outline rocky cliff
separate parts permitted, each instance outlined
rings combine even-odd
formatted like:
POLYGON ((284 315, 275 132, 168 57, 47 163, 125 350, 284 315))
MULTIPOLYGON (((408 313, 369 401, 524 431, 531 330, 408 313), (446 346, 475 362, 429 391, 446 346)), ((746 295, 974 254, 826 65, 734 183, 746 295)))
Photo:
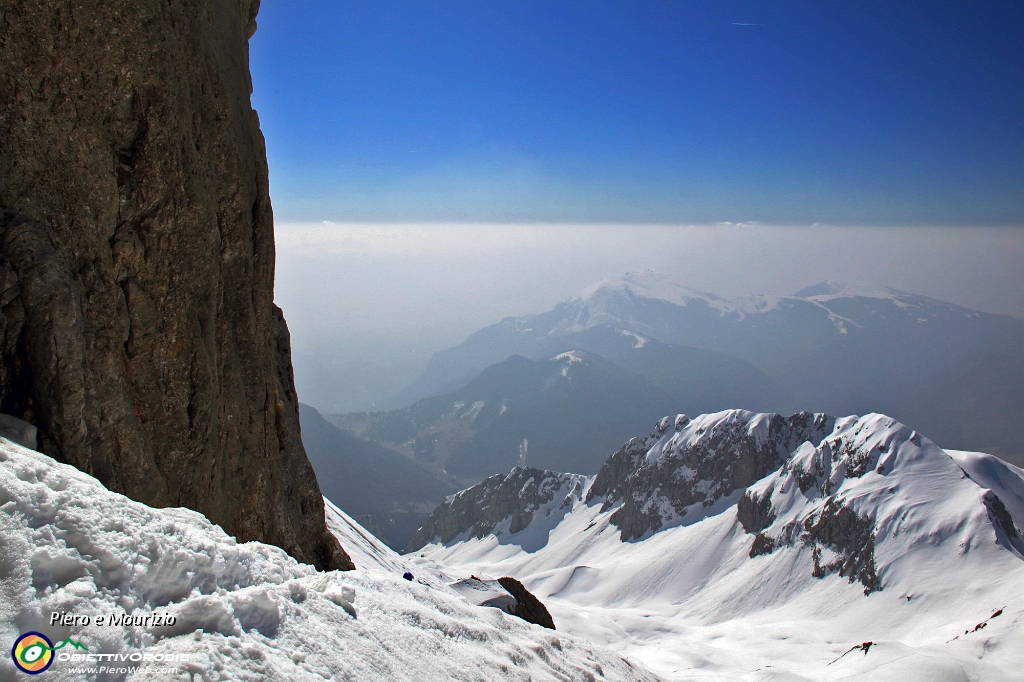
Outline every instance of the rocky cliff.
POLYGON ((835 419, 823 414, 798 413, 787 417, 776 414, 757 414, 741 410, 731 410, 690 419, 683 415, 662 418, 648 437, 632 439, 606 461, 587 493, 586 501, 601 500, 603 511, 617 507, 610 519, 620 529, 622 540, 634 540, 680 520, 688 514, 693 516, 728 499, 781 466, 798 446, 805 442, 818 443, 831 432, 835 419))
POLYGON ((325 526, 323 500, 301 444, 287 328, 273 301, 274 245, 264 142, 249 98, 248 39, 254 32, 259 0, 28 0, 0 5, 0 351, 0 410, 36 425, 40 449, 93 475, 110 488, 153 506, 187 506, 202 512, 240 539, 277 543, 298 559, 324 568, 351 568, 351 562, 325 526))
POLYGON ((551 472, 530 467, 516 467, 508 474, 496 474, 474 486, 450 496, 435 509, 416 533, 408 546, 408 551, 415 551, 432 542, 450 543, 461 536, 480 538, 493 534, 515 534, 533 523, 536 518, 543 517, 549 524, 561 518, 571 506, 572 501, 581 497, 587 479, 582 475, 551 472))

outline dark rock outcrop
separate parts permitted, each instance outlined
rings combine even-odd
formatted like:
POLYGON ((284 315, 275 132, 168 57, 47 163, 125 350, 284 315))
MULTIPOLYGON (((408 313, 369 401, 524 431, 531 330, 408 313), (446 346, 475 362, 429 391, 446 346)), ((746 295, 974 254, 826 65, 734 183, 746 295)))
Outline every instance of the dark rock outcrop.
POLYGON ((877 575, 874 552, 875 539, 873 519, 859 516, 856 512, 834 499, 830 499, 820 513, 805 520, 802 541, 812 547, 814 565, 812 576, 820 578, 835 573, 848 578, 850 582, 860 581, 866 594, 880 590, 881 583, 877 575), (826 561, 822 560, 822 547, 831 550, 832 558, 826 561))
POLYGON ((301 444, 287 328, 273 301, 274 246, 264 142, 249 99, 248 40, 255 30, 259 0, 70 0, 28 0, 0 6, 0 380, 0 410, 36 425, 40 450, 98 477, 107 487, 154 506, 187 506, 202 512, 241 540, 260 540, 281 546, 298 559, 325 568, 353 568, 347 556, 326 527, 322 498, 301 444))
POLYGON ((982 499, 988 513, 989 518, 996 533, 996 541, 1003 546, 1024 556, 1024 537, 1015 524, 1010 512, 997 494, 991 490, 985 490, 982 499))
POLYGON ((506 576, 495 580, 472 576, 449 585, 453 590, 472 603, 479 606, 495 608, 534 624, 554 630, 555 626, 552 617, 542 602, 525 588, 523 584, 514 578, 506 576))
POLYGON ((805 442, 819 443, 831 430, 835 419, 823 414, 800 413, 787 417, 775 414, 759 415, 738 410, 714 415, 704 415, 693 422, 683 415, 662 419, 648 438, 631 440, 602 467, 587 495, 587 501, 604 497, 603 510, 620 505, 610 518, 619 527, 622 540, 633 540, 660 529, 668 522, 685 517, 691 504, 709 507, 720 499, 748 486, 780 467, 795 449, 805 442))
POLYGON ((748 554, 750 558, 771 554, 776 547, 775 540, 760 531, 755 537, 748 554))
POLYGON ((994 527, 1000 530, 1011 540, 1017 539, 1019 535, 1012 518, 1002 501, 993 491, 986 491, 983 497, 983 501, 988 511, 994 527))
POLYGON ((554 630, 555 626, 552 617, 542 602, 525 588, 516 578, 506 577, 499 578, 499 583, 516 599, 516 606, 511 614, 527 621, 554 630))
POLYGON ((770 494, 759 497, 747 490, 737 503, 737 518, 747 533, 758 533, 771 525, 775 519, 775 515, 772 509, 770 494))

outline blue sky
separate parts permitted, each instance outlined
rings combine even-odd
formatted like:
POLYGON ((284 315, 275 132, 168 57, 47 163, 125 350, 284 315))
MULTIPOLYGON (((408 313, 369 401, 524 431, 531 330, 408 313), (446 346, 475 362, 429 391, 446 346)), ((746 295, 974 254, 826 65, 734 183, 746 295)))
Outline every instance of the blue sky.
POLYGON ((698 223, 757 221, 771 224, 900 225, 1024 225, 1024 2, 757 2, 658 0, 436 0, 432 2, 263 0, 251 52, 255 103, 267 140, 277 221, 432 221, 698 223))

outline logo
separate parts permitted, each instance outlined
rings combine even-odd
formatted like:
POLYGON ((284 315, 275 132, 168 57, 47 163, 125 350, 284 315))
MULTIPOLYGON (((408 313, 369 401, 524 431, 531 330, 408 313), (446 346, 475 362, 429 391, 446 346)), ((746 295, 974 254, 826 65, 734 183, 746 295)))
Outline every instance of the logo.
POLYGON ((49 667, 53 660, 53 650, 52 643, 46 636, 36 632, 28 632, 20 636, 15 642, 11 652, 12 659, 19 670, 32 675, 41 673, 49 667))
POLYGON ((32 675, 41 673, 48 669, 52 663, 54 656, 53 652, 69 644, 77 649, 88 650, 84 645, 69 638, 61 641, 56 646, 43 634, 36 632, 28 632, 20 636, 15 642, 11 651, 12 658, 17 668, 23 672, 32 675))

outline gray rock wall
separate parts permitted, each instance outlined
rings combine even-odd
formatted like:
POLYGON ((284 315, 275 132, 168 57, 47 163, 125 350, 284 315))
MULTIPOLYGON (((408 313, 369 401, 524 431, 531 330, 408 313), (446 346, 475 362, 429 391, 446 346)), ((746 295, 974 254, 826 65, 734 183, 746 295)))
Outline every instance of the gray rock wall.
POLYGON ((516 467, 507 475, 499 474, 489 477, 477 485, 450 496, 436 508, 417 531, 407 548, 411 553, 438 539, 443 543, 449 543, 462 533, 469 532, 469 537, 482 538, 493 533, 498 525, 509 520, 508 533, 514 534, 530 525, 534 519, 534 514, 540 507, 553 501, 559 493, 563 496, 562 508, 570 506, 571 501, 566 494, 566 489, 571 487, 578 493, 583 486, 583 477, 575 474, 561 474, 529 467, 516 467))
POLYGON ((25 0, 0 4, 0 349, 0 410, 37 425, 40 449, 97 477, 108 487, 153 506, 186 506, 200 511, 243 541, 255 539, 280 545, 298 559, 325 568, 350 568, 352 563, 325 526, 322 498, 301 444, 287 328, 273 302, 274 244, 264 141, 249 98, 248 39, 255 32, 258 0, 25 0))

